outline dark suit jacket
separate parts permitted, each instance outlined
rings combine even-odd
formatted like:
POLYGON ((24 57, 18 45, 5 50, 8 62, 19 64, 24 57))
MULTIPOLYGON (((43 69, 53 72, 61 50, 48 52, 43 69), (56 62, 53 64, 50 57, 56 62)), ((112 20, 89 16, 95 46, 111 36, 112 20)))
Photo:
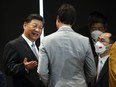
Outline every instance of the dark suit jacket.
MULTIPOLYGON (((94 83, 92 87, 109 87, 109 79, 108 66, 108 59, 107 59, 101 71, 97 81, 96 82, 96 78, 94 79, 94 83)), ((96 61, 96 65, 98 62, 99 61, 96 61)))
POLYGON ((7 87, 6 77, 5 74, 0 71, 0 87, 7 87))
POLYGON ((8 75, 12 75, 13 79, 13 83, 14 87, 43 87, 43 85, 40 79, 39 78, 37 71, 37 67, 31 70, 29 70, 29 72, 26 71, 23 63, 24 58, 26 57, 28 61, 35 60, 37 61, 37 59, 31 49, 27 43, 23 38, 21 35, 20 37, 12 41, 8 42, 8 45, 7 43, 4 49, 4 53, 3 55, 5 63, 5 73, 8 75))

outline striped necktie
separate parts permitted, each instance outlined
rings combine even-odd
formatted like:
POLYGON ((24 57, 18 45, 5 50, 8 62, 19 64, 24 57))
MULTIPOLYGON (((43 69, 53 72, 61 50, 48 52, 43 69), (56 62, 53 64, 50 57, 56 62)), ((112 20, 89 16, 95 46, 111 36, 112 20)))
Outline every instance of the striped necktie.
POLYGON ((32 50, 36 57, 39 58, 36 48, 36 47, 35 43, 32 43, 31 48, 32 46, 32 50))

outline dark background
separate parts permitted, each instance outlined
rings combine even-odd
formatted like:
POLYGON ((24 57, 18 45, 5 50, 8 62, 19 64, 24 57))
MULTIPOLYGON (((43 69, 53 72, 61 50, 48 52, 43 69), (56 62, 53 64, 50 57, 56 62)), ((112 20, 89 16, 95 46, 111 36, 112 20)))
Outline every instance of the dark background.
MULTIPOLYGON (((115 28, 116 30, 115 18, 116 20, 116 12, 115 10, 116 6, 114 2, 116 0, 44 0, 44 11, 45 29, 44 27, 45 32, 45 36, 54 32, 57 30, 55 26, 56 12, 59 7, 64 3, 68 3, 73 5, 76 8, 77 12, 77 19, 76 23, 73 28, 74 28, 75 31, 83 35, 88 36, 88 28, 87 30, 88 18, 89 14, 94 11, 98 11, 105 15, 108 18, 109 22, 108 30, 114 34, 116 35, 115 28)), ((24 18, 27 17, 28 14, 33 13, 39 13, 39 0, 0 0, 0 12, 1 16, 0 17, 1 21, 0 37, 0 70, 3 71, 2 60, 3 50, 6 43, 11 40, 16 38, 20 35, 22 34, 23 30, 22 26, 24 21, 24 18)), ((11 77, 8 77, 8 84, 9 86, 7 87, 11 87, 12 83, 11 85, 12 81, 10 80, 9 79, 11 77)), ((39 39, 38 42, 39 44, 39 39)))

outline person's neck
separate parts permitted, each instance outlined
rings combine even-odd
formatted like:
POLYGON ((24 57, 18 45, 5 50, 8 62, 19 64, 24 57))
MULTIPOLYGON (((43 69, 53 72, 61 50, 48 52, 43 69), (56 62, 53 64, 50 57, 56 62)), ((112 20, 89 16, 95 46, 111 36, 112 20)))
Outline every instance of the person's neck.
POLYGON ((71 27, 71 26, 72 25, 68 24, 61 23, 58 27, 58 29, 64 26, 68 26, 71 27))
POLYGON ((36 41, 30 38, 29 37, 26 33, 25 35, 25 31, 23 34, 26 38, 32 42, 34 42, 36 41))
POLYGON ((106 50, 104 53, 100 54, 100 57, 103 58, 104 56, 109 55, 109 50, 106 50))

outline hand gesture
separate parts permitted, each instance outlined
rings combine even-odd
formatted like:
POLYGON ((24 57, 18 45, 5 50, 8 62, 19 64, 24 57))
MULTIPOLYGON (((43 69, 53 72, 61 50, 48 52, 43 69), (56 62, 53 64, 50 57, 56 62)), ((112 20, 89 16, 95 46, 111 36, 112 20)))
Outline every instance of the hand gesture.
POLYGON ((31 69, 32 69, 37 66, 37 61, 29 61, 28 63, 27 58, 25 58, 23 62, 26 69, 30 70, 31 69))

